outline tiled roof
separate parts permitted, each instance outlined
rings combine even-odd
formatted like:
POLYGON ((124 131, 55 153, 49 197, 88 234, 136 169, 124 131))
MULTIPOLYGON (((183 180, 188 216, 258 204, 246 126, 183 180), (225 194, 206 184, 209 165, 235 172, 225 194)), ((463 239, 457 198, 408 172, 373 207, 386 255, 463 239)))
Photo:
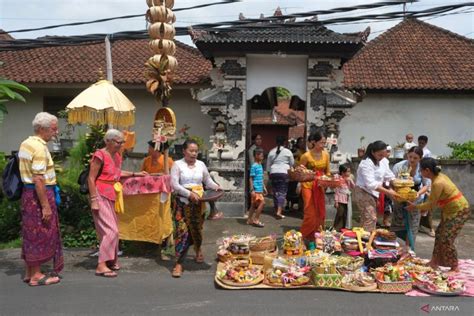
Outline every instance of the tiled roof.
POLYGON ((338 44, 358 44, 364 40, 362 36, 358 34, 343 34, 332 31, 323 26, 289 26, 282 24, 275 27, 274 26, 264 27, 263 26, 251 29, 244 29, 233 31, 210 32, 196 31, 191 31, 191 36, 198 47, 200 42, 207 43, 285 43, 338 44))
MULTIPOLYGON (((0 70, 0 76, 23 83, 93 83, 97 81, 99 67, 105 72, 106 67, 105 50, 105 43, 87 44, 76 46, 64 46, 50 47, 13 51, 0 51, 0 60, 4 63, 0 70)), ((145 68, 144 64, 152 54, 148 46, 148 40, 119 40, 112 43, 113 78, 115 83, 141 84, 146 81, 144 76, 145 68)), ((198 50, 180 42, 176 41, 177 51, 175 55, 179 64, 174 84, 197 84, 209 81, 211 63, 204 58, 198 50)))
POLYGON ((343 66, 345 87, 352 89, 415 90, 413 89, 432 90, 474 90, 474 41, 446 30, 415 19, 407 19, 397 25, 371 41, 343 66))
POLYGON ((14 39, 11 35, 7 33, 2 29, 0 29, 0 41, 5 40, 7 41, 14 40, 14 39))

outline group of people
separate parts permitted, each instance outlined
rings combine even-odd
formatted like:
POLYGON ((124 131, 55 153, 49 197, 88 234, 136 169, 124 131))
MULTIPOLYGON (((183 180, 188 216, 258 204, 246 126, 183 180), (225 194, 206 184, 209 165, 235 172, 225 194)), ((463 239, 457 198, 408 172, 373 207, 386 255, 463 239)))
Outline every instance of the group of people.
MULTIPOLYGON (((117 277, 120 267, 117 256, 119 241, 117 209, 122 207, 119 181, 121 177, 140 176, 163 173, 170 166, 171 184, 175 193, 172 209, 174 224, 173 236, 167 236, 174 239, 176 259, 172 273, 172 277, 180 277, 183 272, 183 262, 190 247, 194 247, 196 263, 204 263, 204 256, 201 248, 203 239, 202 232, 206 207, 202 199, 204 189, 221 190, 220 186, 212 179, 205 164, 197 159, 199 147, 195 141, 187 139, 183 145, 183 158, 179 160, 165 159, 153 141, 149 143, 149 156, 144 161, 140 172, 122 171, 122 159, 120 152, 125 140, 122 132, 110 128, 104 135, 105 147, 98 150, 92 155, 88 180, 90 204, 93 219, 100 244, 99 253, 95 274, 102 277, 117 277)), ((409 169, 417 191, 418 200, 413 203, 395 203, 393 219, 393 226, 398 235, 414 246, 420 215, 437 206, 441 209, 441 221, 436 231, 436 240, 430 265, 435 266, 442 265, 457 270, 457 257, 454 241, 470 215, 468 201, 447 176, 442 173, 435 159, 425 157, 421 146, 409 147, 407 158, 390 169, 386 158, 387 146, 383 141, 375 141, 368 146, 365 156, 359 165, 354 183, 349 165, 342 165, 339 169, 343 185, 336 190, 335 198, 337 210, 334 226, 337 230, 345 226, 349 191, 353 189, 356 204, 361 212, 361 224, 365 230, 372 231, 376 228, 377 216, 377 204, 382 194, 396 200, 398 193, 384 183, 392 181, 403 170, 409 169), (431 194, 425 198, 429 189, 431 194)), ((24 186, 21 199, 22 217, 22 257, 26 264, 24 281, 32 286, 56 284, 60 281, 59 273, 64 265, 59 225, 58 208, 60 198, 53 161, 46 143, 58 135, 58 119, 49 113, 41 112, 36 115, 33 121, 34 136, 28 137, 21 145, 18 153, 20 173, 24 186), (41 265, 53 259, 53 273, 42 273, 41 265)), ((325 148, 326 138, 320 130, 311 134, 308 138, 306 152, 303 138, 295 153, 285 147, 286 138, 279 136, 276 140, 277 146, 270 151, 267 157, 266 167, 272 186, 275 217, 282 220, 289 180, 287 170, 296 164, 304 166, 320 175, 330 175, 330 157, 325 148)), ((324 228, 326 214, 325 205, 325 189, 315 181, 302 183, 301 192, 304 216, 300 230, 306 240, 314 239, 314 233, 324 228)), ((260 217, 266 192, 264 181, 262 138, 259 134, 254 140, 255 146, 249 149, 252 159, 250 170, 250 192, 251 200, 247 223, 257 227, 263 227, 260 217)), ((216 217, 215 208, 211 207, 210 219, 216 217)))
MULTIPOLYGON (((393 209, 391 229, 413 249, 420 224, 428 226, 431 230, 429 234, 435 237, 435 244, 430 264, 435 267, 439 265, 448 266, 453 270, 457 269, 457 256, 454 241, 470 215, 469 205, 464 196, 445 174, 440 173, 440 167, 427 147, 428 137, 423 135, 418 137, 418 144, 413 143, 413 134, 407 134, 405 147, 407 151, 404 159, 390 168, 388 146, 384 141, 375 141, 367 147, 365 154, 358 167, 355 182, 351 173, 350 165, 344 164, 339 167, 341 186, 335 189, 335 200, 336 214, 333 225, 334 229, 339 230, 345 227, 349 200, 348 196, 353 192, 355 204, 360 212, 360 223, 365 230, 370 232, 376 229, 378 209, 384 214, 384 201, 392 203, 393 209), (400 196, 392 187, 391 181, 407 171, 413 180, 417 198, 415 202, 399 202, 400 196), (434 233, 431 212, 437 207, 441 209, 441 222, 434 233)), ((323 132, 317 130, 308 137, 307 152, 304 145, 298 147, 297 155, 292 156, 290 150, 283 147, 285 139, 277 136, 277 146, 269 152, 266 163, 272 190, 276 218, 284 218, 281 212, 284 205, 289 181, 287 171, 293 166, 302 165, 320 175, 330 175, 330 157, 325 148, 326 138, 323 132)), ((303 237, 308 241, 312 240, 315 232, 324 229, 326 216, 325 189, 317 180, 310 182, 302 182, 301 193, 304 205, 303 210, 304 215, 301 230, 303 237)), ((263 226, 259 219, 263 207, 266 190, 263 179, 263 166, 264 154, 261 148, 262 139, 260 135, 253 137, 254 143, 247 153, 254 158, 250 168, 250 185, 251 203, 247 223, 259 227, 263 226)))
POLYGON ((452 271, 457 271, 458 265, 457 253, 453 243, 470 215, 470 211, 468 202, 461 192, 444 173, 440 173, 441 169, 436 160, 430 157, 424 157, 423 150, 419 145, 409 148, 406 159, 397 163, 391 171, 386 157, 387 144, 380 140, 372 143, 367 147, 366 153, 358 168, 354 193, 355 201, 361 213, 361 225, 367 231, 372 231, 376 228, 378 203, 383 200, 379 197, 384 194, 395 201, 392 229, 413 248, 420 221, 420 216, 437 207, 441 209, 441 220, 435 233, 435 243, 430 264, 433 267, 443 266, 450 267, 452 271), (386 182, 390 182, 407 169, 414 182, 414 188, 417 192, 417 201, 397 203, 401 196, 390 186, 384 186, 386 182))
MULTIPOLYGON (((183 158, 174 162, 170 157, 166 161, 159 148, 155 150, 155 143, 149 141, 149 155, 143 162, 140 173, 122 170, 122 162, 121 149, 124 143, 124 134, 116 129, 108 129, 104 137, 105 147, 94 152, 91 159, 88 180, 90 206, 99 242, 98 263, 95 270, 95 275, 103 277, 117 277, 120 266, 118 260, 119 233, 118 226, 117 209, 123 206, 119 182, 121 177, 139 177, 151 174, 162 174, 168 165, 171 169, 171 184, 176 195, 173 205, 174 234, 165 238, 164 243, 168 242, 170 238, 174 239, 176 262, 171 274, 175 277, 180 277, 183 270, 182 263, 191 245, 193 245, 196 253, 195 260, 198 264, 205 261, 201 248, 202 242, 202 232, 206 207, 201 200, 204 189, 221 190, 220 186, 213 181, 204 163, 197 159, 199 148, 195 140, 187 140, 183 145, 183 158)), ((58 207, 60 203, 60 192, 57 184, 53 160, 46 144, 58 135, 58 118, 44 111, 36 115, 33 121, 34 136, 30 136, 21 144, 18 152, 20 173, 24 186, 21 199, 22 217, 22 254, 26 267, 23 281, 32 286, 56 284, 60 282, 59 272, 63 270, 64 264, 59 224, 58 207), (53 272, 46 274, 42 272, 41 265, 53 260, 53 272)), ((213 206, 208 219, 218 218, 218 212, 213 206)))

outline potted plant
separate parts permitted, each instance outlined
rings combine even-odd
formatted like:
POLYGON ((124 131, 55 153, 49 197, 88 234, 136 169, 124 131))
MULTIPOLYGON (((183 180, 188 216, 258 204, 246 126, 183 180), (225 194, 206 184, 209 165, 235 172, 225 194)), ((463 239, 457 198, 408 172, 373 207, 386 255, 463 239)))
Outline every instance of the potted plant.
POLYGON ((75 128, 74 125, 67 122, 67 112, 64 110, 62 110, 58 112, 58 118, 63 119, 65 120, 66 124, 59 134, 59 138, 60 148, 63 150, 68 150, 72 148, 73 146, 73 141, 72 136, 75 128))
POLYGON ((360 139, 360 146, 357 150, 357 154, 359 158, 362 158, 364 156, 365 152, 365 146, 363 146, 363 141, 365 140, 365 136, 361 136, 360 139))
POLYGON ((399 141, 394 147, 394 158, 403 159, 404 157, 405 152, 404 149, 404 143, 400 143, 399 141))

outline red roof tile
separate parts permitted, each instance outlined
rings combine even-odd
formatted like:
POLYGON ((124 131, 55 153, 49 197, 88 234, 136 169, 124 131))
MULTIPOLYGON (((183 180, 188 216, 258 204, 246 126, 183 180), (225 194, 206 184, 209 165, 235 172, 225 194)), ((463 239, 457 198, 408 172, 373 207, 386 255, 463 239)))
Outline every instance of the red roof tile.
MULTIPOLYGON (((50 47, 13 51, 0 51, 0 60, 4 63, 0 70, 0 76, 23 83, 93 83, 97 81, 99 67, 105 72, 106 67, 105 52, 105 43, 87 45, 50 47)), ((112 43, 112 54, 114 83, 142 84, 146 81, 144 76, 145 68, 144 64, 152 54, 148 46, 148 40, 120 40, 112 43)), ((204 58, 198 50, 180 42, 176 41, 177 51, 175 55, 179 64, 174 84, 199 84, 209 80, 209 73, 212 66, 210 62, 204 58)))
POLYGON ((433 90, 474 90, 474 41, 446 30, 415 19, 407 19, 397 25, 371 41, 349 61, 343 66, 344 76, 343 84, 348 88, 355 89, 395 89, 410 90, 414 89, 433 90))

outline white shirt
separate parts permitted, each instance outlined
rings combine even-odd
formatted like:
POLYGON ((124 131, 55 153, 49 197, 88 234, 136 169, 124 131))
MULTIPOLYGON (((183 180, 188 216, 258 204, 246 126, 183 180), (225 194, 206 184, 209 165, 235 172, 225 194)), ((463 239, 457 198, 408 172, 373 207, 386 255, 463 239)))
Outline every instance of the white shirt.
POLYGON ((408 152, 410 148, 417 146, 417 144, 413 142, 406 142, 403 146, 404 152, 406 153, 408 152))
POLYGON ((390 169, 388 159, 384 158, 376 166, 370 158, 366 158, 360 162, 357 170, 357 174, 356 185, 365 191, 378 198, 379 192, 375 190, 380 186, 382 186, 384 181, 390 181, 395 178, 394 174, 390 169))
POLYGON ((191 188, 192 186, 201 185, 204 183, 205 187, 209 189, 216 189, 219 187, 212 179, 205 164, 201 160, 196 160, 194 168, 191 168, 190 169, 184 158, 179 160, 174 163, 171 169, 171 180, 174 191, 180 196, 181 196, 180 200, 185 203, 188 203, 188 198, 192 192, 187 188, 191 188))
POLYGON ((432 157, 432 154, 430 150, 425 146, 423 149, 423 158, 427 158, 432 157))
POLYGON ((288 149, 282 146, 280 148, 280 152, 278 155, 276 154, 278 147, 273 148, 269 153, 267 160, 267 166, 266 170, 271 174, 278 173, 282 173, 287 174, 288 170, 294 165, 294 160, 293 153, 288 149))

